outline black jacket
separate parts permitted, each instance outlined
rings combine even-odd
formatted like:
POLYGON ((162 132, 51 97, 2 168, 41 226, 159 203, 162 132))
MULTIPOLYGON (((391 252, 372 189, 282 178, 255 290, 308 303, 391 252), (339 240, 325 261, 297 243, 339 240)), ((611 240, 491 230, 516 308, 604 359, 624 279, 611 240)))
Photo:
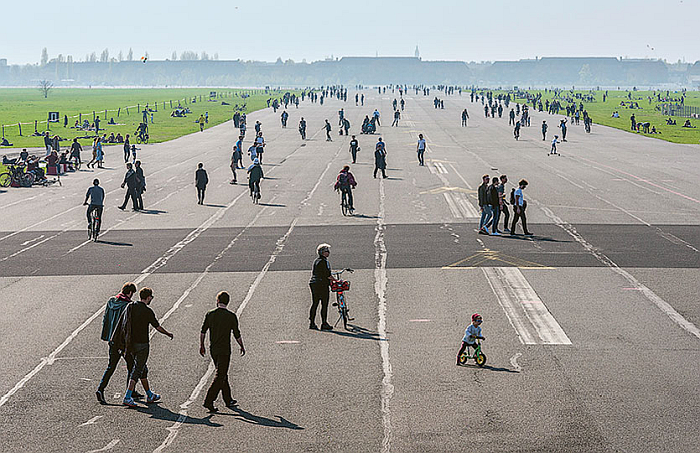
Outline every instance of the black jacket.
POLYGON ((209 181, 208 178, 206 171, 202 168, 196 170, 195 181, 197 187, 201 188, 206 187, 209 181))
POLYGON ((489 185, 490 184, 484 183, 483 183, 479 186, 478 191, 478 198, 479 206, 482 207, 488 204, 488 196, 487 192, 489 185))

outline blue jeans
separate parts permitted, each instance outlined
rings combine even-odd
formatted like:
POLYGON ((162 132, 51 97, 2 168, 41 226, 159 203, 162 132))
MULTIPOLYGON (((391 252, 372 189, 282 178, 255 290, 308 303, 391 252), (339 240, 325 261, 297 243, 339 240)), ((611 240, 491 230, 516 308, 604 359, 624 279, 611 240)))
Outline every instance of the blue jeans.
POLYGON ((482 208, 482 212, 479 225, 479 229, 483 229, 482 228, 489 225, 489 221, 490 221, 493 215, 492 208, 490 205, 484 205, 482 208))
POLYGON ((500 208, 497 206, 491 206, 493 218, 491 224, 492 225, 491 232, 492 233, 496 232, 498 228, 498 225, 500 217, 500 208))

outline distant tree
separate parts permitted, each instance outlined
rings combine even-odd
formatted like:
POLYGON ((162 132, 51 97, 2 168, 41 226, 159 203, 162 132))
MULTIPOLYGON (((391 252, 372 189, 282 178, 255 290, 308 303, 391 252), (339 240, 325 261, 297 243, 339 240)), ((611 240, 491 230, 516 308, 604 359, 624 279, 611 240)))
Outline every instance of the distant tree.
POLYGON ((127 55, 127 61, 133 61, 133 50, 130 48, 127 55))
POLYGON ((42 50, 41 57, 41 65, 43 66, 47 64, 48 62, 48 52, 46 47, 45 46, 42 50))
POLYGON ((118 54, 118 57, 117 58, 119 62, 123 61, 123 52, 120 50, 118 54))
POLYGON ((214 53, 213 59, 215 60, 219 60, 219 56, 218 52, 216 53, 214 53))
POLYGON ((92 52, 89 56, 89 62, 95 62, 97 61, 97 57, 95 52, 92 52))
POLYGON ((275 63, 275 64, 279 65, 283 64, 283 60, 280 58, 282 57, 278 57, 278 58, 275 63))
POLYGON ((73 59, 72 55, 68 55, 66 58, 67 63, 73 63, 73 59))
POLYGON ((579 79, 581 83, 586 85, 591 83, 593 80, 593 74, 590 68, 589 64, 583 64, 579 72, 579 79))
POLYGON ((183 51, 180 55, 180 60, 187 61, 191 61, 198 60, 199 58, 198 54, 196 52, 190 51, 183 51))
POLYGON ((100 58, 100 62, 108 62, 109 60, 109 52, 107 48, 105 48, 102 52, 100 58))
POLYGON ((209 60, 209 56, 206 51, 202 51, 201 56, 201 60, 209 60))
POLYGON ((60 63, 64 63, 65 61, 64 56, 61 54, 60 53, 57 57, 57 62, 60 63))
POLYGON ((176 51, 173 51, 171 58, 172 61, 176 61, 177 59, 177 55, 176 51))
POLYGON ((40 80, 38 84, 40 92, 44 95, 44 98, 47 98, 49 93, 52 89, 53 88, 53 84, 51 81, 47 80, 40 80))

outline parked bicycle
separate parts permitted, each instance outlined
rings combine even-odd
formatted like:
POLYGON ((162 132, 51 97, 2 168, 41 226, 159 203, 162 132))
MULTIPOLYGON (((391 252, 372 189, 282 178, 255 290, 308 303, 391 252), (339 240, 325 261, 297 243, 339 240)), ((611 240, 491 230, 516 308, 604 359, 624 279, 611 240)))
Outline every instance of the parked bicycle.
POLYGON ((334 325, 335 327, 342 318, 344 327, 347 331, 347 322, 355 319, 350 317, 349 316, 349 309, 345 294, 350 288, 350 282, 346 280, 340 280, 340 275, 346 271, 352 274, 355 270, 348 268, 331 273, 336 280, 331 282, 331 291, 336 294, 336 302, 332 305, 338 308, 339 317, 334 325))
POLYGON ((15 165, 10 165, 7 167, 8 171, 0 174, 0 187, 7 187, 11 186, 22 187, 30 187, 34 184, 35 178, 33 173, 26 173, 23 166, 15 165))

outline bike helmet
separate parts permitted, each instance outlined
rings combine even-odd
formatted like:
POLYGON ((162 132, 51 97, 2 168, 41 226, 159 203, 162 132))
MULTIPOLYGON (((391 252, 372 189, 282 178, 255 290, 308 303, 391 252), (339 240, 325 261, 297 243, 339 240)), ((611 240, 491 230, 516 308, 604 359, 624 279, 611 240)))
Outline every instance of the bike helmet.
POLYGON ((480 314, 476 313, 475 312, 472 316, 472 322, 476 321, 478 319, 482 319, 482 316, 480 314))

